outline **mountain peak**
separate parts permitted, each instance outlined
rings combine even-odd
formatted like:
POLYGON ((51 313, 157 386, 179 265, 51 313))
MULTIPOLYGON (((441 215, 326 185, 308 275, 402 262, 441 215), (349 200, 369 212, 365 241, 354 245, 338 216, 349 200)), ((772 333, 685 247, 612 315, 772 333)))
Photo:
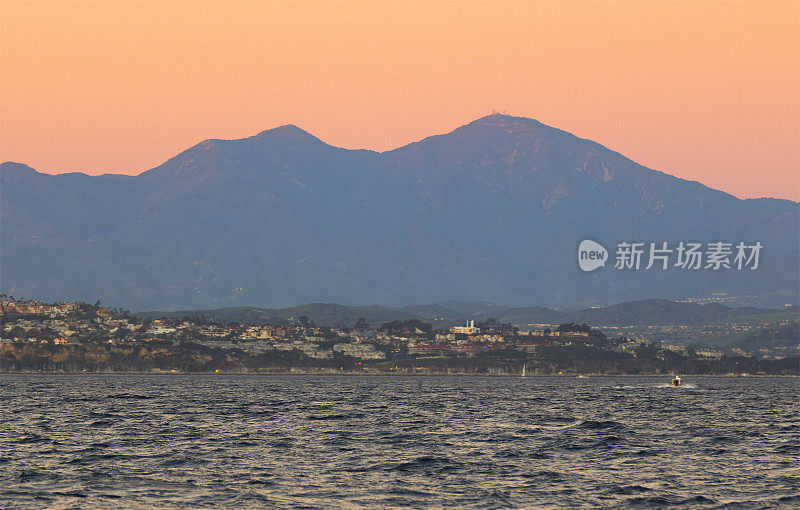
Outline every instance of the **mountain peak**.
POLYGON ((469 126, 477 126, 491 128, 519 128, 526 127, 543 126, 543 124, 536 120, 531 118, 508 115, 509 114, 493 113, 480 118, 479 118, 466 125, 469 126))
POLYGON ((9 178, 28 178, 40 174, 38 172, 26 164, 9 161, 0 164, 0 174, 4 179, 9 178))
POLYGON ((29 166, 25 164, 11 161, 7 161, 0 164, 0 168, 4 171, 11 171, 31 173, 39 173, 29 166))
MULTIPOLYGON (((181 309, 252 303, 320 302, 440 303, 457 313, 459 307, 497 317, 504 307, 488 305, 484 300, 511 306, 526 303, 563 306, 656 297, 706 296, 712 291, 762 304, 798 301, 798 203, 746 201, 647 168, 601 146, 530 119, 494 113, 447 133, 384 154, 334 148, 293 125, 280 126, 246 139, 204 141, 154 169, 129 179, 36 174, 19 164, 0 172, 1 291, 19 294, 106 302, 144 309, 181 309), (612 251, 620 242, 667 243, 673 250, 680 241, 760 242, 766 253, 758 270, 694 271, 677 268, 622 271, 607 267, 588 274, 576 265, 576 246, 590 238, 612 251), (446 300, 482 300, 463 306, 446 300)), ((642 303, 645 313, 659 303, 642 303)), ((431 306, 425 313, 437 314, 442 310, 431 306)))
MULTIPOLYGON (((451 135, 462 136, 497 143, 498 137, 505 138, 510 136, 514 138, 520 137, 525 138, 559 135, 568 133, 544 124, 534 119, 498 113, 493 113, 474 120, 443 136, 451 135)), ((437 136, 428 138, 434 140, 437 136)))
POLYGON ((298 140, 321 141, 316 137, 295 125, 293 124, 287 124, 263 131, 249 138, 255 140, 271 139, 290 140, 298 140))

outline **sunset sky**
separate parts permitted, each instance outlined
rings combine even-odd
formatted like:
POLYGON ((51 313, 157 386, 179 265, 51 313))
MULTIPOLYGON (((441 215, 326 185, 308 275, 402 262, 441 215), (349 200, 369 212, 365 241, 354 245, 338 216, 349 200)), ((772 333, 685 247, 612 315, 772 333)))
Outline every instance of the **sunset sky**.
POLYGON ((4 2, 0 3, 0 159, 27 163, 39 171, 139 174, 206 138, 240 138, 290 122, 336 146, 385 150, 452 129, 497 109, 537 120, 599 142, 651 168, 701 182, 743 198, 767 196, 800 199, 800 2, 419 2, 4 2))

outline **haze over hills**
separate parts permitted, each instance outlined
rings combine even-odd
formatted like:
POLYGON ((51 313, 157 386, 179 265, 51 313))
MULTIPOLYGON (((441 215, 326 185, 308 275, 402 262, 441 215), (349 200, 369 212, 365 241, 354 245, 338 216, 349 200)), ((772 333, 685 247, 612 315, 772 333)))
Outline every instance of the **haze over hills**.
POLYGON ((665 300, 650 299, 640 301, 621 303, 610 306, 568 311, 555 310, 543 307, 525 307, 515 308, 495 306, 488 303, 477 303, 470 309, 468 303, 457 303, 456 308, 450 308, 448 303, 392 308, 377 306, 351 307, 337 304, 315 303, 280 309, 273 309, 254 307, 235 307, 205 310, 156 311, 138 312, 136 316, 154 318, 195 318, 202 317, 209 321, 260 324, 276 324, 297 319, 303 315, 321 326, 353 325, 361 318, 375 326, 388 322, 414 319, 439 325, 461 323, 468 320, 484 321, 492 317, 501 322, 523 326, 531 324, 550 324, 555 325, 567 323, 588 324, 595 327, 606 326, 624 327, 629 326, 674 325, 698 326, 728 321, 749 322, 752 317, 758 325, 767 314, 775 315, 770 322, 778 322, 788 319, 800 319, 797 307, 775 310, 750 307, 730 307, 714 303, 705 304, 674 302, 665 300))
POLYGON ((601 304, 652 297, 675 299, 721 292, 743 297, 739 303, 775 306, 798 301, 800 204, 783 199, 742 199, 644 167, 596 143, 525 118, 493 114, 446 133, 382 153, 335 148, 294 126, 282 126, 242 140, 206 140, 138 176, 66 174, 47 176, 19 163, 0 165, 0 290, 14 295, 52 300, 95 300, 132 309, 215 308, 246 305, 279 306, 302 302, 380 303, 397 307, 408 303, 483 300, 517 306, 535 303, 550 306, 601 304), (589 237, 612 251, 618 242, 761 242, 764 247, 758 271, 616 270, 611 265, 587 274, 576 267, 578 242, 589 237))

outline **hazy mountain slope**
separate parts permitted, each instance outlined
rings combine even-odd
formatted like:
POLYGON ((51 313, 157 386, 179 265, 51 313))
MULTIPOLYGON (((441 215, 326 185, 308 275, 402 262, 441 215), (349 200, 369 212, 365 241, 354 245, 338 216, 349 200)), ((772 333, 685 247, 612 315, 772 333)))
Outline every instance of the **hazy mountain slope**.
POLYGON ((790 355, 800 342, 800 322, 794 322, 767 328, 762 328, 719 336, 708 336, 695 339, 688 343, 693 347, 700 348, 727 349, 738 347, 750 352, 756 352, 760 349, 774 349, 784 347, 788 347, 785 353, 790 355))
POLYGON ((747 307, 730 307, 714 303, 704 304, 675 302, 658 299, 651 299, 639 301, 627 302, 605 307, 591 308, 574 311, 557 311, 540 307, 518 308, 506 310, 497 320, 518 324, 533 323, 565 323, 569 322, 599 326, 668 325, 672 324, 691 325, 712 324, 730 320, 734 320, 755 314, 766 313, 772 311, 759 308, 747 307))
POLYGON ((23 165, 4 163, 0 168, 0 286, 5 293, 51 299, 82 299, 135 308, 211 308, 252 304, 274 306, 315 301, 385 304, 485 300, 511 305, 538 303, 546 305, 597 304, 652 297, 671 299, 725 292, 772 305, 798 299, 798 204, 780 199, 741 200, 716 190, 649 169, 599 145, 529 119, 492 114, 455 130, 384 153, 334 148, 294 126, 282 126, 242 140, 206 140, 137 177, 40 174, 23 165), (761 241, 765 246, 759 271, 619 271, 607 267, 592 273, 580 273, 575 260, 577 244, 586 237, 601 242, 612 252, 618 241, 761 241))
POLYGON ((343 325, 352 326, 361 318, 374 325, 378 325, 396 320, 407 320, 417 317, 399 310, 376 306, 354 307, 336 304, 318 303, 312 303, 294 307, 279 309, 270 309, 254 307, 235 307, 205 310, 149 311, 134 313, 137 317, 160 318, 198 318, 202 317, 209 321, 224 322, 233 322, 257 324, 276 324, 299 318, 303 316, 307 317, 318 325, 331 326, 343 325))
POLYGON ((271 309, 252 307, 239 307, 204 310, 158 311, 138 312, 136 316, 153 318, 168 317, 177 318, 202 316, 209 320, 249 323, 274 323, 306 316, 317 324, 330 326, 341 324, 352 326, 360 318, 377 325, 395 320, 418 319, 427 322, 436 322, 437 327, 444 327, 449 323, 457 323, 471 318, 480 321, 492 318, 524 327, 529 324, 551 324, 556 325, 570 322, 595 326, 690 325, 716 324, 730 320, 746 320, 752 317, 773 317, 769 322, 776 324, 788 319, 800 319, 796 308, 784 310, 773 310, 748 307, 732 307, 716 304, 681 303, 653 299, 641 301, 621 303, 607 307, 584 309, 573 311, 560 311, 541 307, 509 308, 497 307, 489 303, 474 303, 470 309, 470 303, 454 303, 457 309, 449 308, 450 303, 411 306, 395 309, 376 306, 355 307, 328 303, 315 303, 280 309, 271 309))
MULTIPOLYGON (((510 302, 573 303, 582 292, 591 300, 608 293, 622 297, 680 297, 706 294, 723 289, 739 293, 764 283, 780 287, 784 277, 796 281, 797 250, 784 243, 783 236, 797 237, 797 204, 773 200, 743 201, 729 195, 643 167, 599 145, 527 119, 492 116, 474 122, 447 135, 432 137, 388 154, 387 171, 415 177, 406 181, 420 199, 413 217, 395 237, 415 240, 415 247, 408 247, 408 256, 420 256, 428 275, 447 274, 447 278, 427 278, 419 282, 418 292, 434 289, 444 297, 455 279, 466 292, 461 298, 510 302), (599 239, 611 250, 618 241, 743 240, 769 239, 774 271, 734 275, 703 272, 696 274, 659 273, 600 271, 587 275, 578 273, 573 257, 580 239, 599 239)), ((412 273, 405 280, 416 283, 412 273)))

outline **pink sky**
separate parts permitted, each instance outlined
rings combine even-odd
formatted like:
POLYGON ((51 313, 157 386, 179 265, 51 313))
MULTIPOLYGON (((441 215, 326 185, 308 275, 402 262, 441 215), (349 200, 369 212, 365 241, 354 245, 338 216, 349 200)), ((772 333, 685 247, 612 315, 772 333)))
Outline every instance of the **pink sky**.
POLYGON ((294 123, 335 146, 384 150, 447 131, 497 109, 532 118, 601 143, 649 167, 709 185, 743 198, 768 196, 800 200, 800 5, 794 2, 156 2, 5 2, 0 3, 0 159, 24 162, 42 172, 141 173, 205 138, 241 138, 281 124, 294 123))

